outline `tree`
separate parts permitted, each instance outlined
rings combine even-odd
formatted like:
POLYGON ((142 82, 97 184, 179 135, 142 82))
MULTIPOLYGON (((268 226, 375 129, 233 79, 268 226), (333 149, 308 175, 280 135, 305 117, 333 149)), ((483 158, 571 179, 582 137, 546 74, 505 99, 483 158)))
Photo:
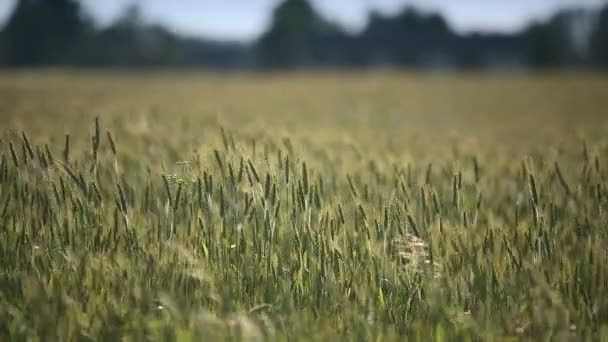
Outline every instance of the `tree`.
POLYGON ((264 67, 289 67, 313 64, 319 61, 319 50, 315 50, 315 41, 319 41, 341 33, 337 27, 321 18, 312 6, 307 0, 286 0, 274 10, 272 23, 270 28, 260 39, 257 46, 259 61, 264 67))
POLYGON ((10 17, 3 33, 5 44, 7 62, 12 65, 25 65, 56 64, 64 62, 67 55, 81 40, 89 28, 89 24, 82 14, 79 2, 74 0, 18 0, 14 10, 10 17))
POLYGON ((548 68, 570 66, 582 63, 585 57, 580 55, 586 53, 585 51, 576 51, 575 42, 573 41, 572 30, 577 18, 585 14, 585 12, 573 10, 564 10, 555 14, 548 22, 538 23, 534 23, 527 28, 522 35, 525 42, 527 60, 529 65, 533 67, 548 68))
POLYGON ((601 10, 599 15, 596 27, 592 35, 591 40, 591 49, 593 58, 596 63, 607 68, 608 64, 608 5, 601 10))
POLYGON ((385 62, 403 65, 423 65, 431 60, 447 56, 446 49, 454 35, 446 22, 440 15, 423 13, 411 7, 405 7, 399 12, 391 16, 385 16, 378 13, 372 13, 367 27, 363 33, 363 38, 369 46, 368 49, 372 55, 371 60, 381 59, 385 62))

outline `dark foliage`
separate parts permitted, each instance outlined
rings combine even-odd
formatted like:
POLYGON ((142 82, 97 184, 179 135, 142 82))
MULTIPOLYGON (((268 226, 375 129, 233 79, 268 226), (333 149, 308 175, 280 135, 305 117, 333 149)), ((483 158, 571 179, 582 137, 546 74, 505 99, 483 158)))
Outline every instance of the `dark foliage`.
POLYGON ((599 13, 598 21, 592 36, 591 41, 591 45, 592 55, 595 62, 605 67, 608 67, 608 5, 599 13))
POLYGON ((459 34, 452 30, 441 15, 421 12, 409 6, 391 17, 371 12, 367 27, 358 34, 349 33, 320 15, 308 0, 284 0, 274 11, 269 29, 253 44, 232 43, 182 37, 161 26, 148 23, 142 19, 137 8, 133 6, 126 9, 123 15, 108 27, 97 29, 83 12, 78 0, 19 0, 0 36, 0 64, 10 66, 64 65, 145 67, 166 66, 202 66, 218 69, 260 68, 269 69, 324 67, 337 68, 348 67, 399 66, 423 68, 470 68, 523 67, 546 68, 593 65, 608 65, 608 6, 602 10, 589 34, 580 34, 584 25, 592 22, 593 15, 591 11, 576 10, 562 11, 546 22, 533 23, 520 33, 508 34, 459 34))

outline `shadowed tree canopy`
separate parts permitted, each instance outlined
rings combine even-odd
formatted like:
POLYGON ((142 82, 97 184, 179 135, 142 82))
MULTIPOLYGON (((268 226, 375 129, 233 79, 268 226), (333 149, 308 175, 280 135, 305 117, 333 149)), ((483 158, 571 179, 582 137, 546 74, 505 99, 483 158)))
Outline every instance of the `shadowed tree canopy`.
POLYGON ((180 63, 180 39, 161 26, 146 24, 140 9, 137 5, 133 4, 126 8, 113 24, 99 31, 96 36, 86 43, 87 47, 83 50, 81 59, 84 64, 124 66, 172 65, 180 63))
POLYGON ((342 35, 340 29, 320 16, 307 0, 286 0, 274 10, 271 28, 260 38, 257 49, 259 61, 263 67, 287 67, 311 65, 323 58, 320 53, 328 53, 328 49, 322 49, 322 40, 342 35))
POLYGON ((443 18, 435 14, 424 14, 413 8, 408 7, 393 16, 384 16, 375 12, 371 14, 369 23, 362 36, 368 48, 366 50, 373 55, 368 57, 373 61, 380 63, 394 63, 402 65, 418 65, 423 64, 437 55, 445 53, 453 36, 452 32, 443 18))
POLYGON ((560 32, 554 25, 535 23, 525 30, 524 37, 526 48, 526 57, 529 64, 535 67, 555 67, 560 65, 562 60, 562 50, 563 40, 560 32))
MULTIPOLYGON (((577 50, 577 48, 573 32, 580 31, 580 21, 581 17, 587 21, 591 22, 592 15, 581 10, 570 9, 557 12, 548 22, 534 23, 527 28, 523 34, 526 46, 527 64, 533 67, 547 67, 551 68, 567 66, 575 66, 583 64, 588 57, 589 51, 577 50)), ((588 46, 592 37, 586 37, 587 42, 581 45, 588 46)))
POLYGON ((591 45, 592 55, 595 62, 600 65, 604 67, 608 67, 608 6, 605 6, 602 10, 599 15, 597 24, 595 29, 592 35, 591 41, 591 45))
POLYGON ((6 50, 5 57, 8 64, 18 65, 59 64, 79 42, 88 31, 90 27, 88 22, 81 13, 80 2, 73 0, 18 0, 15 8, 3 32, 4 44, 6 50))

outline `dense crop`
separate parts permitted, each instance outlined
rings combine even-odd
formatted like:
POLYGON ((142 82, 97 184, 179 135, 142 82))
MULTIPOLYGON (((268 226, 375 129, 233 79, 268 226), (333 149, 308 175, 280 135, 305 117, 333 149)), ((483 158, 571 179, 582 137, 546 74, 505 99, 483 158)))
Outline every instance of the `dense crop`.
POLYGON ((607 82, 600 76, 579 75, 515 77, 389 75, 279 76, 96 75, 47 73, 40 74, 5 74, 0 83, 0 314, 0 339, 79 340, 115 339, 222 340, 403 340, 503 339, 509 337, 542 340, 579 340, 608 338, 608 157, 607 82))

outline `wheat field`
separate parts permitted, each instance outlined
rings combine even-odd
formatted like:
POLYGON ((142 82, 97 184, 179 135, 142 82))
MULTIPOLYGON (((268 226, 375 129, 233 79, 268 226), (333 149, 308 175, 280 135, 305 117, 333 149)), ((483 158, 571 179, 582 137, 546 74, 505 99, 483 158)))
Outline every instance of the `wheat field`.
POLYGON ((0 340, 59 341, 122 340, 233 341, 283 341, 316 340, 374 341, 529 340, 579 341, 608 339, 608 78, 601 74, 438 74, 379 72, 374 73, 212 74, 182 71, 143 73, 134 72, 45 70, 0 72, 0 340))

